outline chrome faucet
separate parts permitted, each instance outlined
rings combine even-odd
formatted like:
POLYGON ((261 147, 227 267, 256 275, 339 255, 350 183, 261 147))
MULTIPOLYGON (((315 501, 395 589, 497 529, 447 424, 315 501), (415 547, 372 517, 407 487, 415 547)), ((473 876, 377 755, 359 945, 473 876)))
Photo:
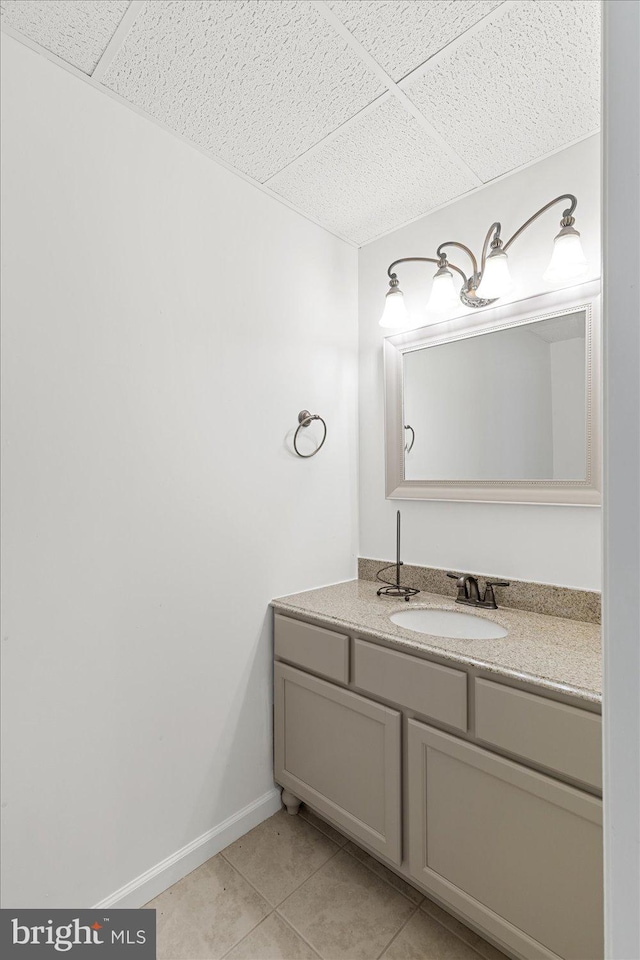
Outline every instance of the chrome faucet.
POLYGON ((481 599, 478 581, 474 575, 453 573, 449 572, 446 576, 456 580, 457 594, 456 603, 489 609, 498 609, 494 591, 494 586, 505 587, 511 584, 506 581, 486 581, 484 592, 481 599))

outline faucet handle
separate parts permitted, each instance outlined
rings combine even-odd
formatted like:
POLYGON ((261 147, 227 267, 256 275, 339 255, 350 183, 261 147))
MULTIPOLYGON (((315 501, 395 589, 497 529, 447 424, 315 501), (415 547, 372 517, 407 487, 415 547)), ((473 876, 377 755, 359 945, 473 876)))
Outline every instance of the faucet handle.
POLYGON ((482 601, 484 605, 492 609, 498 609, 493 588, 494 586, 505 587, 510 586, 510 582, 506 581, 486 581, 484 596, 482 601))

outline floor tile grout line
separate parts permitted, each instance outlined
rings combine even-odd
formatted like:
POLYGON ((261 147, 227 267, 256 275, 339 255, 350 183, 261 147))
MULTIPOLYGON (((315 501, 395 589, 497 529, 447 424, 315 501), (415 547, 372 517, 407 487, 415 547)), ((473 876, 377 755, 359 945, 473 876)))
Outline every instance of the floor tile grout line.
POLYGON ((274 907, 270 912, 263 917, 255 924, 237 941, 223 954, 221 960, 225 960, 231 952, 256 930, 258 926, 265 921, 276 911, 274 907))
MULTIPOLYGON (((487 959, 470 943, 422 907, 429 899, 426 895, 422 895, 422 900, 417 904, 388 880, 377 873, 347 849, 349 838, 343 846, 339 846, 325 834, 321 835, 335 844, 337 848, 329 858, 299 884, 275 906, 260 891, 245 875, 241 870, 228 860, 223 851, 218 854, 254 891, 271 909, 236 942, 223 954, 223 960, 263 922, 274 913, 315 953, 321 958, 321 953, 304 936, 280 911, 280 907, 296 892, 343 850, 352 860, 359 864, 375 877, 383 882, 410 903, 415 908, 401 927, 386 945, 378 956, 379 959, 384 954, 406 926, 419 910, 452 935, 478 956, 479 960, 487 959)), ((303 817, 308 826, 320 833, 323 832, 303 817)))
MULTIPOLYGON (((317 826, 307 818, 301 810, 299 816, 307 823, 322 833, 326 837, 333 842, 337 844, 337 842, 334 837, 324 831, 321 826, 317 826)), ((342 849, 349 842, 348 838, 339 832, 338 830, 327 823, 326 825, 334 834, 338 834, 342 839, 344 843, 338 844, 342 849)))
POLYGON ((419 909, 419 905, 415 905, 415 908, 407 918, 400 928, 391 938, 386 944, 378 955, 377 960, 380 960, 384 953, 390 948, 392 944, 402 932, 413 917, 415 916, 419 909))
POLYGON ((224 852, 220 851, 216 856, 220 856, 229 867, 246 883, 247 883, 266 905, 271 909, 263 916, 237 941, 227 950, 223 956, 222 960, 237 946, 265 920, 276 910, 265 896, 258 891, 256 887, 224 856, 224 852))
MULTIPOLYGON (((322 958, 320 951, 309 942, 293 923, 289 920, 280 912, 280 908, 288 898, 287 896, 274 911, 318 956, 322 958)), ((289 896, 296 892, 313 876, 342 851, 366 869, 369 869, 355 857, 346 850, 345 847, 340 847, 329 859, 302 883, 289 896)), ((415 915, 416 911, 420 909, 420 904, 415 904, 410 900, 408 901, 414 908, 407 919, 385 947, 382 952, 388 948, 395 938, 401 931, 411 918, 415 915)), ((386 884, 397 893, 404 897, 405 895, 391 885, 392 884, 386 884)), ((373 872, 369 870, 371 874, 381 880, 383 879, 373 872)))
MULTIPOLYGON (((252 888, 271 908, 271 912, 276 910, 305 883, 337 855, 343 848, 334 843, 334 841, 331 841, 337 848, 327 859, 280 901, 274 906, 267 898, 243 872, 236 866, 224 855, 224 850, 219 853, 225 860, 252 888)), ((313 829, 317 829, 311 824, 306 824, 313 829)), ((329 840, 329 838, 322 834, 324 839, 329 840)))
POLYGON ((337 848, 329 857, 274 907, 267 898, 242 871, 225 856, 225 849, 215 856, 220 856, 229 867, 244 880, 268 907, 269 911, 223 954, 223 960, 263 922, 274 913, 315 953, 321 958, 320 953, 288 919, 280 912, 280 908, 286 901, 342 851, 376 878, 380 880, 410 903, 414 908, 400 928, 389 941, 378 956, 378 960, 385 953, 419 910, 462 943, 482 960, 487 960, 474 946, 424 908, 424 904, 430 899, 422 894, 422 900, 416 903, 384 877, 377 873, 347 849, 349 841, 348 837, 344 846, 340 846, 317 827, 302 817, 306 825, 334 844, 337 848))
MULTIPOLYGON (((297 935, 309 946, 318 957, 323 957, 320 953, 304 936, 291 921, 286 918, 280 911, 280 907, 315 875, 321 870, 345 848, 337 847, 336 851, 322 864, 311 874, 304 880, 274 908, 272 912, 275 912, 293 931, 297 935)), ((308 825, 313 827, 312 823, 308 825)))
MULTIPOLYGON (((348 848, 349 843, 353 843, 356 846, 355 841, 350 840, 349 838, 345 838, 345 843, 339 848, 346 852, 352 859, 359 863, 375 876, 381 880, 406 899, 413 904, 416 902, 406 894, 385 877, 377 873, 365 862, 361 860, 351 852, 348 848)), ((421 896, 423 898, 417 904, 419 907, 426 898, 425 895, 414 887, 421 896)), ((310 823, 303 817, 310 826, 316 826, 310 823)), ((410 886, 413 886, 407 881, 403 881, 410 886)), ((404 878, 399 877, 400 880, 404 880, 404 878)), ((319 830, 321 828, 315 828, 319 830)))
MULTIPOLYGON (((347 839, 346 844, 342 846, 321 866, 295 889, 289 896, 291 896, 313 876, 342 850, 353 860, 358 863, 366 869, 375 877, 387 884, 390 888, 403 897, 415 908, 400 929, 382 951, 383 954, 391 945, 391 944, 402 931, 409 921, 415 914, 419 910, 428 915, 430 919, 437 923, 441 927, 454 936, 467 947, 477 954, 480 960, 485 960, 481 953, 470 943, 453 930, 439 920, 424 908, 424 903, 428 901, 428 897, 416 888, 417 892, 421 894, 422 899, 417 903, 396 887, 386 878, 377 873, 366 863, 362 861, 348 849, 348 842, 356 843, 347 839)), ((309 947, 318 952, 302 935, 293 924, 286 920, 286 918, 281 914, 279 909, 288 897, 275 908, 275 912, 293 929, 295 933, 299 935, 309 947)), ((312 824, 303 817, 310 826, 314 827, 314 824, 312 824)), ((456 919, 452 914, 452 919, 456 919)), ((383 955, 381 953, 379 957, 383 955)), ((398 878, 402 880, 403 878, 398 878)))
MULTIPOLYGON (((477 954, 480 960, 487 960, 482 953, 477 949, 476 945, 472 944, 470 941, 466 940, 453 929, 452 929, 432 914, 421 905, 420 908, 424 914, 425 912, 429 917, 431 919, 449 932, 473 952, 477 954)), ((483 939, 480 934, 476 934, 471 928, 467 928, 473 934, 479 938, 484 943, 488 942, 483 939)), ((447 914, 452 917, 452 919, 457 920, 452 914, 447 914)), ((457 922, 464 926, 461 920, 457 922)), ((425 902, 430 898, 425 898, 425 902)))
POLYGON ((224 851, 221 851, 219 854, 232 869, 239 874, 239 875, 253 890, 270 908, 270 912, 273 912, 276 908, 265 896, 264 894, 260 892, 253 882, 248 879, 240 869, 224 856, 224 851))
MULTIPOLYGON (((406 919, 377 956, 381 958, 400 935, 417 913, 425 915, 466 947, 479 960, 487 960, 485 954, 474 944, 460 935, 423 907, 427 903, 435 902, 423 895, 421 902, 415 903, 383 877, 378 874, 345 847, 340 847, 327 836, 322 835, 336 846, 336 850, 315 870, 292 890, 278 905, 274 906, 244 873, 227 858, 221 850, 218 855, 257 895, 264 904, 270 909, 238 939, 236 940, 220 958, 224 960, 262 924, 274 914, 297 936, 302 940, 316 956, 322 960, 322 954, 297 928, 294 923, 281 913, 280 909, 286 901, 329 863, 343 850, 353 861, 359 864, 375 877, 380 880, 410 903, 413 908, 406 919)), ((320 833, 322 832, 306 820, 308 826, 320 833)), ((477 935, 482 946, 487 942, 477 935)), ((346 843, 350 842, 347 837, 346 843)))
MULTIPOLYGON (((420 907, 426 898, 427 897, 414 887, 423 899, 417 902, 417 903, 401 890, 394 886, 392 882, 379 874, 366 863, 361 860, 347 849, 347 845, 340 849, 344 849, 346 853, 376 877, 385 883, 415 906, 420 907)), ((408 881, 404 881, 410 886, 412 886, 408 881)), ((400 881, 405 878, 399 877, 400 881)))
POLYGON ((314 876, 321 870, 345 848, 338 847, 336 851, 322 864, 315 870, 290 893, 284 898, 280 902, 275 909, 279 912, 281 907, 286 901, 290 897, 299 890, 314 876))
POLYGON ((276 907, 275 913, 292 932, 297 936, 322 960, 321 955, 317 949, 303 936, 287 918, 281 914, 276 907))

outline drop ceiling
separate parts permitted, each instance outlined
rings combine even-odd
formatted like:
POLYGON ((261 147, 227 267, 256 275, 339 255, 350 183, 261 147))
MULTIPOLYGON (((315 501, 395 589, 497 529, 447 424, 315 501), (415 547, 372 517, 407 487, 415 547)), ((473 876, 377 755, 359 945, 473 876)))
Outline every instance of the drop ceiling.
POLYGON ((2 29, 180 136, 211 157, 344 239, 359 246, 464 194, 597 132, 600 125, 600 0, 271 0, 0 0, 2 29))

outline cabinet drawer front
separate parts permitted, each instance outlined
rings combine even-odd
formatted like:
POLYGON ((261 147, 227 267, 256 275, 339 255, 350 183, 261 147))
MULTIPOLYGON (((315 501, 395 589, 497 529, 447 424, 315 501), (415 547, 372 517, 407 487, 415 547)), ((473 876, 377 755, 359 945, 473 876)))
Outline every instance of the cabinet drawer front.
POLYGON ((416 721, 410 720, 408 737, 410 850, 410 872, 429 889, 489 931, 516 952, 535 960, 561 957, 567 960, 597 960, 603 956, 602 899, 602 804, 597 798, 416 721))
POLYGON ((460 730, 467 730, 467 676, 465 672, 436 664, 360 640, 355 639, 354 682, 356 686, 460 730))
POLYGON ((475 704, 476 738, 596 788, 602 786, 601 755, 601 719, 599 715, 487 680, 477 678, 475 682, 475 704))
POLYGON ((275 780, 299 798, 308 802, 331 820, 396 863, 401 863, 400 805, 401 775, 401 714, 395 711, 281 663, 275 663, 275 780))
POLYGON ((274 648, 276 657, 343 683, 349 683, 349 637, 294 619, 275 613, 274 622, 274 648))

